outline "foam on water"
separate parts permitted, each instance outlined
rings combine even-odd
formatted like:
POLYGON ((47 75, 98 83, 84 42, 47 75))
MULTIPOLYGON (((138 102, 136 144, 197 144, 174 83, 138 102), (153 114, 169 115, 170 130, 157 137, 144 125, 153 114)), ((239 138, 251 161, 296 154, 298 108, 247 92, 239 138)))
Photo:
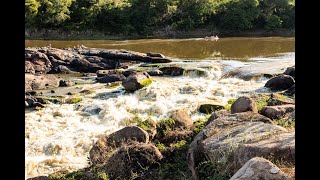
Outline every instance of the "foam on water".
POLYGON ((224 66, 218 61, 199 61, 195 63, 179 62, 192 67, 190 71, 183 76, 175 77, 152 77, 155 81, 150 85, 133 93, 126 93, 121 86, 114 88, 108 88, 103 84, 88 84, 83 86, 83 89, 87 89, 94 88, 96 92, 92 94, 82 96, 83 100, 77 104, 51 104, 39 111, 26 112, 25 117, 26 127, 25 131, 26 135, 25 139, 26 145, 26 162, 25 166, 27 178, 42 175, 46 175, 61 170, 67 170, 72 171, 88 166, 88 153, 94 142, 103 134, 109 134, 129 124, 131 119, 138 117, 144 119, 150 118, 156 121, 169 117, 171 111, 182 108, 186 108, 194 121, 200 118, 204 118, 205 114, 199 113, 198 108, 201 103, 212 102, 216 102, 226 104, 229 98, 234 98, 239 96, 246 92, 251 92, 257 90, 268 91, 262 88, 267 80, 266 78, 255 81, 246 81, 235 78, 219 79, 222 73, 224 66))

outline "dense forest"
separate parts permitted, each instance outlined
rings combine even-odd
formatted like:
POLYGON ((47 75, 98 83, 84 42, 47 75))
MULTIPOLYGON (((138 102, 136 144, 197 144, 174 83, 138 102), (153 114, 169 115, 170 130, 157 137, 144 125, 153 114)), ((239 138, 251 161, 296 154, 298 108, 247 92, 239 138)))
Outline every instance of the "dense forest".
POLYGON ((145 35, 151 34, 156 31, 166 30, 175 31, 187 31, 207 27, 227 32, 238 32, 256 30, 276 31, 277 30, 290 30, 295 28, 295 0, 25 0, 25 25, 27 29, 57 29, 67 31, 82 31, 93 30, 109 34, 119 34, 128 35, 132 34, 145 35))

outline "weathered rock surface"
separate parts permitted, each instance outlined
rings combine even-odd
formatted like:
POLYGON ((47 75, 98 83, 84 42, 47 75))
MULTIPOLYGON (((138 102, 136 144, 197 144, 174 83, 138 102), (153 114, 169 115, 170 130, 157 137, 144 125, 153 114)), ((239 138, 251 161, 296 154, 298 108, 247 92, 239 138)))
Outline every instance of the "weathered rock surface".
POLYGON ((25 90, 32 90, 45 89, 51 87, 58 87, 60 79, 56 76, 51 74, 39 75, 35 75, 27 73, 25 75, 25 90))
POLYGON ((267 139, 259 141, 247 143, 242 145, 242 146, 235 151, 234 156, 234 162, 235 160, 236 167, 240 168, 242 166, 253 157, 263 157, 267 159, 271 158, 281 160, 282 162, 286 162, 291 164, 294 165, 295 163, 295 132, 290 132, 292 133, 287 133, 279 134, 267 139))
POLYGON ((271 119, 279 119, 283 117, 287 114, 294 111, 295 109, 295 105, 287 104, 289 105, 273 106, 266 106, 261 109, 259 113, 271 119))
POLYGON ((205 125, 205 126, 212 122, 214 120, 218 118, 230 115, 230 112, 226 110, 220 110, 215 112, 209 117, 209 118, 205 125))
POLYGON ((272 90, 285 90, 291 87, 295 84, 295 82, 294 78, 288 75, 280 75, 273 78, 272 78, 266 82, 265 87, 270 88, 272 90))
MULTIPOLYGON (((192 173, 194 178, 197 179, 197 174, 195 168, 201 157, 206 157, 213 162, 218 163, 219 171, 223 172, 226 171, 231 171, 235 168, 233 162, 230 162, 230 157, 234 155, 234 151, 238 149, 241 145, 251 141, 260 140, 266 137, 281 133, 288 132, 285 128, 275 125, 269 123, 257 122, 251 122, 250 118, 246 118, 248 113, 253 113, 251 112, 243 112, 242 118, 237 118, 236 114, 229 115, 232 117, 225 116, 216 119, 206 126, 194 139, 190 145, 188 151, 187 160, 188 158, 188 166, 192 173)), ((261 119, 264 121, 264 118, 261 119)))
POLYGON ((283 172, 275 165, 269 161, 263 158, 257 157, 253 157, 255 158, 250 159, 247 163, 232 176, 230 180, 258 180, 262 179, 269 180, 273 179, 276 180, 288 180, 290 179, 288 175, 287 175, 283 172))
POLYGON ((193 122, 190 116, 186 111, 187 110, 180 109, 175 111, 174 111, 171 116, 171 117, 175 122, 174 126, 177 127, 189 128, 190 127, 193 125, 193 122))
POLYGON ((29 178, 26 180, 50 180, 48 176, 36 176, 38 177, 29 178))
POLYGON ((252 98, 243 96, 244 97, 239 97, 231 106, 231 114, 236 113, 249 111, 258 112, 257 107, 255 102, 252 98))
POLYGON ((137 72, 130 74, 127 78, 122 81, 122 84, 126 91, 132 92, 136 90, 140 89, 152 83, 152 80, 151 80, 149 75, 145 72, 137 72))
POLYGON ((40 74, 45 74, 50 71, 52 67, 53 67, 46 54, 39 52, 31 50, 25 50, 25 73, 40 74))
POLYGON ((124 128, 109 135, 102 137, 98 140, 96 142, 93 146, 89 153, 91 162, 95 165, 96 164, 100 164, 105 162, 110 156, 115 149, 129 143, 133 141, 144 143, 148 143, 149 141, 149 137, 148 133, 141 128, 136 126, 128 126, 124 128))

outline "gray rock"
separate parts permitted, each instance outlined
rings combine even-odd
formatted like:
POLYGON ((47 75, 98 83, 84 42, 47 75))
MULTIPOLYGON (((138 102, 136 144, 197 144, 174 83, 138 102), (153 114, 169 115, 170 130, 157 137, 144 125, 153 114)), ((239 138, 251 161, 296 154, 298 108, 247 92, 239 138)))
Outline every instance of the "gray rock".
POLYGON ((164 75, 175 76, 179 76, 183 75, 184 69, 180 67, 174 66, 170 67, 163 67, 159 69, 159 70, 163 72, 164 75))
POLYGON ((257 157, 253 157, 255 158, 250 159, 247 163, 232 176, 230 180, 258 180, 262 179, 269 180, 273 179, 276 180, 287 180, 292 179, 282 171, 275 165, 269 161, 263 158, 257 157))
MULTIPOLYGON (((287 132, 286 128, 268 123, 259 122, 251 122, 252 119, 246 118, 246 114, 253 112, 244 112, 240 118, 235 114, 231 114, 230 117, 226 116, 221 117, 216 119, 206 126, 194 139, 190 145, 188 151, 187 156, 188 166, 192 173, 194 179, 198 179, 195 167, 197 166, 197 163, 201 161, 201 158, 206 157, 211 161, 218 165, 219 169, 217 170, 222 173, 231 173, 235 166, 233 161, 228 158, 234 156, 234 153, 241 145, 251 141, 260 140, 268 136, 277 134, 287 132)), ((255 119, 259 121, 259 118, 255 119)), ((264 118, 261 119, 264 121, 264 118)))
POLYGON ((136 90, 140 89, 150 84, 153 81, 149 78, 151 77, 145 72, 135 72, 130 75, 125 79, 122 81, 122 85, 125 89, 126 91, 133 92, 136 90))
POLYGON ((295 109, 295 105, 287 104, 289 105, 273 106, 266 106, 261 109, 259 113, 271 119, 279 119, 283 117, 287 114, 294 111, 295 109))
POLYGON ((174 111, 171 116, 171 117, 175 122, 174 126, 177 127, 189 128, 190 127, 193 125, 193 122, 189 114, 188 114, 186 110, 180 109, 175 111, 174 111))
POLYGON ((258 112, 257 107, 255 102, 252 98, 243 96, 244 97, 239 97, 231 106, 231 114, 236 113, 249 111, 258 112))
POLYGON ((150 70, 152 71, 147 71, 147 73, 151 76, 162 76, 163 74, 163 72, 159 70, 150 70))
POLYGON ((126 77, 122 74, 109 74, 111 75, 106 75, 102 77, 98 77, 96 78, 97 82, 104 83, 108 83, 120 81, 124 80, 126 77))
POLYGON ((51 87, 58 87, 60 79, 56 76, 52 74, 40 75, 27 74, 29 73, 25 74, 25 90, 32 90, 45 89, 51 87))
POLYGON ((293 165, 295 164, 295 132, 290 132, 292 133, 285 133, 276 135, 270 138, 264 139, 266 140, 261 140, 244 144, 239 148, 235 151, 234 156, 236 167, 240 168, 242 166, 253 157, 258 157, 271 158, 275 160, 281 160, 281 162, 284 162, 289 163, 293 165))
POLYGON ((273 78, 272 78, 266 82, 265 87, 270 88, 272 90, 285 90, 291 87, 295 84, 295 82, 294 78, 288 75, 280 75, 273 78))

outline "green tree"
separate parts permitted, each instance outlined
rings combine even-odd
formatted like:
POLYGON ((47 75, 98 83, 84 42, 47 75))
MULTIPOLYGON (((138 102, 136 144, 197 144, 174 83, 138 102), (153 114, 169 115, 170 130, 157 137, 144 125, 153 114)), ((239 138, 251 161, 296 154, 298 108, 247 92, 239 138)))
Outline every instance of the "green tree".
POLYGON ((236 31, 249 30, 253 28, 255 20, 257 19, 259 15, 259 11, 258 7, 259 3, 257 0, 233 0, 228 2, 227 2, 219 6, 219 9, 217 15, 219 20, 218 25, 223 29, 229 31, 236 31))
POLYGON ((37 20, 39 24, 46 28, 57 27, 61 27, 61 26, 64 22, 70 18, 69 14, 70 14, 69 8, 72 3, 73 0, 42 0, 40 1, 41 5, 38 9, 38 15, 37 20))
POLYGON ((166 0, 130 0, 131 5, 130 12, 130 22, 135 29, 139 34, 144 34, 149 32, 157 26, 157 23, 161 22, 163 19, 168 10, 168 1, 166 0))
POLYGON ((40 5, 40 1, 39 3, 37 0, 26 0, 25 3, 25 21, 27 25, 28 26, 32 26, 35 21, 35 17, 36 17, 38 13, 38 9, 40 5))

